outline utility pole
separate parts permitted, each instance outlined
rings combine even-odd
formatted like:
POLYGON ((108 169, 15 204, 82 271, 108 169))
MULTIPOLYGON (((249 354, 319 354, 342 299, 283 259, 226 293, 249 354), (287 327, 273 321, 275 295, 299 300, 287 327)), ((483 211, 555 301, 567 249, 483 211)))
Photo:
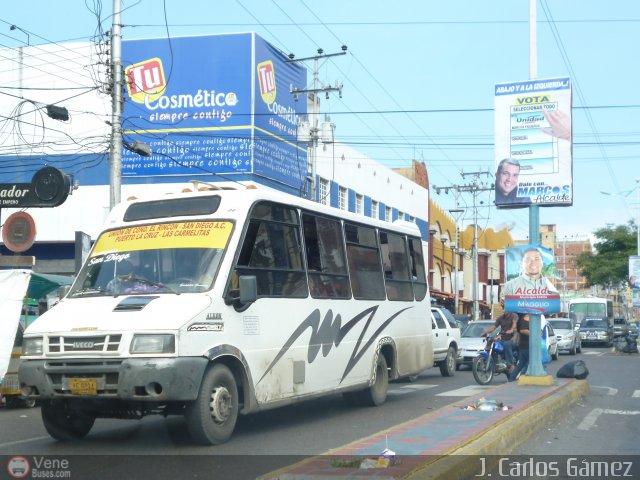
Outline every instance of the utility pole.
POLYGON ((455 226, 454 249, 454 293, 454 313, 459 314, 459 284, 458 280, 459 274, 459 235, 458 220, 457 215, 463 212, 463 209, 456 208, 449 210, 449 212, 456 215, 455 220, 455 226))
POLYGON ((110 169, 110 209, 120 202, 121 194, 122 146, 123 148, 121 124, 123 96, 122 42, 121 29, 121 0, 113 0, 113 16, 111 40, 111 62, 112 84, 112 107, 111 130, 110 169))
MULTIPOLYGON (((471 172, 461 173, 462 177, 472 176, 472 180, 469 184, 463 185, 453 185, 445 187, 438 187, 434 185, 432 188, 439 194, 443 188, 447 194, 450 190, 455 192, 456 198, 456 207, 459 192, 469 192, 473 194, 474 233, 472 249, 473 267, 472 288, 473 310, 472 317, 474 321, 479 319, 478 270, 478 230, 477 226, 478 220, 478 194, 483 191, 493 190, 493 186, 486 183, 480 182, 480 177, 483 175, 491 176, 491 173, 487 171, 480 171, 476 172, 471 172)), ((457 231, 457 220, 456 222, 456 233, 457 231)))
POLYGON ((448 211, 454 216, 455 223, 454 236, 454 277, 454 313, 459 315, 459 284, 458 280, 459 272, 459 230, 458 225, 459 215, 465 211, 459 207, 459 192, 456 187, 455 192, 455 208, 448 211))
POLYGON ((296 101, 301 94, 309 94, 312 101, 312 110, 309 114, 310 120, 309 161, 311 168, 311 198, 314 202, 318 200, 317 193, 316 176, 317 150, 318 140, 320 136, 319 118, 320 114, 320 103, 318 93, 325 92, 327 100, 329 97, 329 93, 336 90, 342 98, 342 84, 337 82, 334 87, 319 87, 319 60, 335 56, 345 55, 347 51, 347 45, 342 45, 341 52, 326 54, 320 47, 317 51, 317 55, 298 59, 295 59, 294 54, 289 54, 289 58, 288 62, 300 62, 308 60, 314 60, 313 88, 309 89, 300 89, 291 85, 290 92, 296 101))
POLYGON ((467 176, 472 176, 472 182, 462 191, 470 191, 473 195, 474 230, 474 237, 472 254, 474 267, 473 268, 473 316, 474 320, 479 320, 479 306, 478 283, 479 279, 478 270, 478 194, 482 191, 493 190, 493 186, 480 182, 481 175, 491 176, 488 171, 479 171, 477 172, 469 172, 461 174, 464 179, 467 176))

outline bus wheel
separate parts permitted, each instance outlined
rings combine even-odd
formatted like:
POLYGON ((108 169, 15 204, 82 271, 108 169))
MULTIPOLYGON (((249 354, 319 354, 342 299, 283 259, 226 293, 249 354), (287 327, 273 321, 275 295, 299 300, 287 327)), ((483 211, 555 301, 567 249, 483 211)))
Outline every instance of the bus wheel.
POLYGON ((213 445, 223 443, 231 437, 238 417, 238 391, 235 379, 228 367, 222 364, 217 364, 207 370, 197 399, 188 405, 185 414, 188 429, 194 441, 203 445, 213 445))
POLYGON ((364 404, 370 406, 381 406, 386 400, 389 380, 388 369, 385 357, 382 353, 379 353, 376 365, 375 378, 374 383, 367 389, 363 391, 363 396, 364 404))
POLYGON ((80 410, 69 409, 65 403, 49 401, 43 401, 41 409, 41 413, 44 426, 51 437, 61 441, 77 440, 85 437, 91 429, 95 421, 95 417, 80 410))

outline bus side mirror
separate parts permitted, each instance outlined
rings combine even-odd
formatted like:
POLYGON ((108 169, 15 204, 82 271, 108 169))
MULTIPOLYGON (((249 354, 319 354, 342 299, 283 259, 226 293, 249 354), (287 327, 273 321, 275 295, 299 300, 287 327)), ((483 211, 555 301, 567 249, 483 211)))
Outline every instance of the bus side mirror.
POLYGON ((255 302, 257 299, 257 280, 255 275, 244 275, 239 277, 239 302, 242 304, 249 304, 255 302))

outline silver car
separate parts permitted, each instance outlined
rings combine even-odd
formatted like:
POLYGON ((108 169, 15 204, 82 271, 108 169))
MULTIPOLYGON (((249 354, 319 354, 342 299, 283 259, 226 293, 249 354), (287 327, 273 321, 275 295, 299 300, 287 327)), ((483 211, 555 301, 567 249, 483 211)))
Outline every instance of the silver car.
POLYGON ((581 352, 582 347, 579 332, 573 319, 566 318, 548 319, 555 332, 557 340, 558 351, 567 351, 569 354, 574 355, 581 352))

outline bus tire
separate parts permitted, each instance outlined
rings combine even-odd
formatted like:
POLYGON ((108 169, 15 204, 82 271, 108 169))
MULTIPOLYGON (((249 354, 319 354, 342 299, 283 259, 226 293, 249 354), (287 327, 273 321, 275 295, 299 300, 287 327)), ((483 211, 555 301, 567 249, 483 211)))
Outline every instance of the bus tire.
POLYGON ((68 408, 65 403, 50 401, 43 401, 41 408, 41 414, 44 426, 51 437, 60 441, 65 441, 78 440, 84 438, 92 428, 96 417, 81 410, 68 408))
POLYGON ((194 441, 202 445, 214 445, 226 442, 232 435, 237 421, 239 404, 237 383, 231 371, 226 365, 217 364, 206 371, 197 399, 186 406, 185 418, 189 432, 194 441))
POLYGON ((344 392, 342 393, 345 404, 353 406, 381 406, 386 400, 388 385, 389 381, 387 365, 385 357, 380 352, 376 364, 375 379, 373 385, 365 389, 361 390, 344 392))
POLYGON ((376 363, 374 384, 362 392, 363 396, 363 403, 368 406, 379 406, 385 403, 387 395, 389 379, 388 369, 386 359, 382 353, 379 353, 376 363))

